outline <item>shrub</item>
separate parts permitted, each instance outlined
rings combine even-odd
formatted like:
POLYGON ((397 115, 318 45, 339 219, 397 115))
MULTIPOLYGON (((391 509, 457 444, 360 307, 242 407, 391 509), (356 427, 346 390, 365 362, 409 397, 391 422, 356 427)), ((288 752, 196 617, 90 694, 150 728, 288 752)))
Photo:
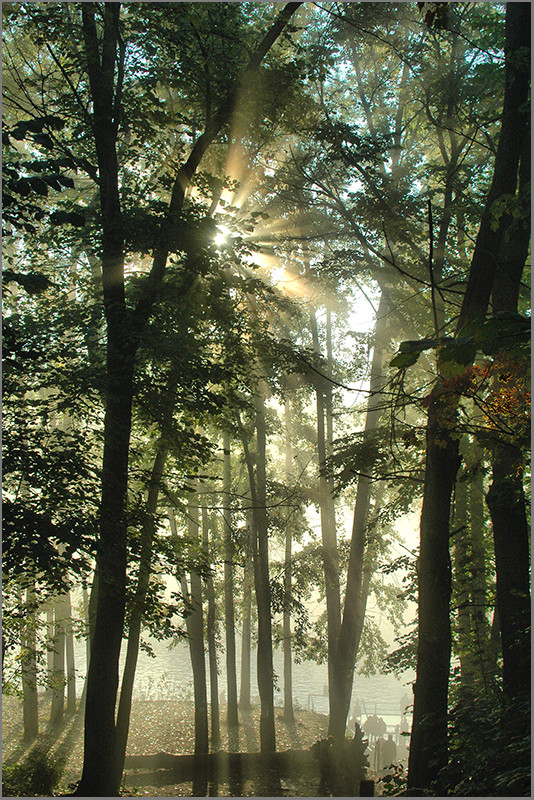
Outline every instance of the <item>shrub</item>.
POLYGON ((23 762, 10 766, 3 766, 2 773, 2 796, 51 796, 61 777, 62 771, 62 766, 59 760, 52 757, 46 752, 35 746, 23 762))

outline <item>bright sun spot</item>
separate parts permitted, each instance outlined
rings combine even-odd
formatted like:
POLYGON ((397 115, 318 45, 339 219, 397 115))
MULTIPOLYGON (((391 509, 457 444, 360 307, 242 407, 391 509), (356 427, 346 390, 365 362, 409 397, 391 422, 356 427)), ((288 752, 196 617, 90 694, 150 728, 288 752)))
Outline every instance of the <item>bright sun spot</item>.
POLYGON ((223 225, 218 225, 218 232, 214 240, 216 245, 219 246, 226 242, 230 234, 230 230, 227 226, 223 225))

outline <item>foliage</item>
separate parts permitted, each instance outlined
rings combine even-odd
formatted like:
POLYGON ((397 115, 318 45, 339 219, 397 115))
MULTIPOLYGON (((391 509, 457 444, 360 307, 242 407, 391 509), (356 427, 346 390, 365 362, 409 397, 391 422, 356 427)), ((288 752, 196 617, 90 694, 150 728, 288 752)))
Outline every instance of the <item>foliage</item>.
POLYGON ((61 778, 63 767, 62 763, 39 746, 33 748, 23 762, 10 766, 3 765, 2 770, 2 791, 4 796, 20 796, 24 797, 43 796, 48 797, 52 795, 61 778))
POLYGON ((530 707, 527 698, 510 700, 498 695, 476 696, 467 692, 460 692, 450 712, 450 728, 451 756, 449 765, 439 776, 439 785, 452 796, 529 796, 531 771, 530 746, 530 707))

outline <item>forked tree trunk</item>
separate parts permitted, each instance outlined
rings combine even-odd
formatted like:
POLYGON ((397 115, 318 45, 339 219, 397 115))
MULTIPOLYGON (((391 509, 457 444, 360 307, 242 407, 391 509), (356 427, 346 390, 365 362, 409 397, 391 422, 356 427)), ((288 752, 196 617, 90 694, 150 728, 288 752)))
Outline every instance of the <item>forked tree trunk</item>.
MULTIPOLYGON (((213 578, 210 574, 206 579, 206 596, 208 606, 207 610, 206 631, 208 647, 208 654, 210 685, 211 736, 211 750, 218 750, 221 742, 220 729, 220 721, 217 654, 216 631, 216 604, 213 578)), ((209 535, 210 525, 209 510, 203 506, 202 511, 202 540, 204 549, 209 552, 210 548, 209 535)))
POLYGON ((35 739, 39 732, 37 678, 37 648, 36 639, 37 629, 36 597, 34 588, 28 588, 26 592, 26 603, 27 609, 26 622, 23 628, 21 639, 21 657, 23 700, 23 737, 27 742, 35 739))
POLYGON ((238 726, 236 653, 235 634, 234 583, 234 548, 232 536, 232 519, 230 509, 232 487, 231 480, 231 461, 230 438, 228 434, 224 432, 223 439, 224 460, 223 475, 223 515, 224 565, 224 597, 227 689, 227 725, 234 727, 238 726))
MULTIPOLYGON (((451 495, 459 465, 458 442, 451 437, 451 398, 439 376, 432 392, 427 425, 425 477, 421 523, 421 544, 418 565, 419 595, 419 614, 417 672, 408 777, 408 791, 411 796, 419 795, 435 783, 439 771, 448 762, 447 721, 448 686, 450 663, 450 608, 451 578, 449 546, 449 524, 451 495)), ((506 9, 505 90, 501 132, 495 160, 493 180, 486 201, 472 259, 468 282, 458 322, 458 332, 475 317, 486 314, 497 267, 497 259, 505 233, 503 221, 493 226, 493 204, 501 195, 515 195, 519 159, 527 132, 528 118, 525 107, 528 94, 529 72, 518 50, 530 51, 530 3, 508 3, 506 9)))

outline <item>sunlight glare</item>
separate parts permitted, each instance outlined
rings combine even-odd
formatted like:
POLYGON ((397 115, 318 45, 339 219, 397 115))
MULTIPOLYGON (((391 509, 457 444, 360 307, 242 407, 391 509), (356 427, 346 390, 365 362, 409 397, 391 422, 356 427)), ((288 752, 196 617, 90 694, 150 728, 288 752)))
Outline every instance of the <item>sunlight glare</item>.
POLYGON ((231 231, 227 226, 223 225, 218 225, 218 232, 216 235, 214 240, 216 245, 220 247, 227 241, 230 235, 231 231))

